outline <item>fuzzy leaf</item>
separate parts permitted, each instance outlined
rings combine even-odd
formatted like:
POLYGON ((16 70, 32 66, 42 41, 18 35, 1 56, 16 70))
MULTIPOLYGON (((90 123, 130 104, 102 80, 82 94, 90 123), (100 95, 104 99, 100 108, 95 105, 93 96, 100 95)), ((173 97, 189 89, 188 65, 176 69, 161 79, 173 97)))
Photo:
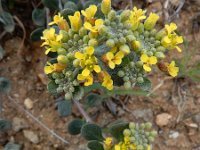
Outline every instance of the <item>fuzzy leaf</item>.
POLYGON ((71 135, 75 135, 80 134, 82 126, 85 124, 85 121, 84 121, 80 119, 76 119, 72 121, 71 121, 68 126, 68 130, 71 135))
POLYGON ((52 10, 59 10, 59 1, 57 0, 42 0, 42 3, 47 7, 52 10))
POLYGON ((45 19, 46 18, 45 14, 46 16, 45 9, 43 9, 35 8, 32 12, 32 19, 35 24, 39 26, 44 26, 45 24, 45 19))
POLYGON ((113 137, 114 137, 118 140, 122 140, 123 138, 123 130, 127 128, 128 128, 128 123, 126 122, 117 122, 115 123, 111 125, 110 124, 109 131, 113 137))
POLYGON ((90 107, 93 107, 98 105, 101 104, 102 100, 101 96, 97 94, 93 93, 89 93, 91 94, 87 95, 85 99, 86 99, 86 105, 90 107))
POLYGON ((75 11, 73 9, 69 8, 65 9, 64 9, 60 12, 63 17, 69 22, 69 18, 68 17, 69 15, 73 15, 75 11))
POLYGON ((3 77, 0 77, 0 92, 8 93, 10 91, 11 87, 10 81, 7 79, 3 77))
POLYGON ((22 146, 18 144, 11 143, 7 143, 4 148, 3 150, 21 150, 22 146))
POLYGON ((62 100, 57 102, 58 110, 59 113, 61 117, 65 117, 71 115, 72 108, 72 104, 70 100, 62 100))
POLYGON ((85 124, 82 128, 81 130, 81 134, 85 139, 89 141, 94 140, 101 141, 103 140, 102 131, 100 127, 95 124, 85 124))
POLYGON ((151 87, 151 82, 148 78, 144 78, 143 77, 144 81, 143 83, 137 83, 137 84, 142 90, 146 91, 150 91, 151 87))
POLYGON ((12 15, 9 13, 4 11, 0 13, 0 21, 3 25, 4 29, 8 32, 13 32, 15 27, 15 25, 12 15))
POLYGON ((4 132, 10 129, 11 129, 12 125, 10 121, 2 119, 0 119, 0 131, 4 132))
POLYGON ((41 39, 42 34, 43 36, 43 32, 45 28, 44 27, 40 27, 38 28, 33 31, 32 32, 30 36, 30 39, 33 41, 40 41, 41 39))
POLYGON ((64 5, 64 9, 68 9, 66 8, 71 9, 74 11, 77 11, 78 9, 78 8, 74 2, 70 1, 66 2, 64 5))
POLYGON ((1 45, 0 46, 0 60, 3 59, 5 52, 5 51, 1 45))
POLYGON ((94 141, 89 141, 87 145, 87 147, 91 150, 104 150, 103 146, 99 141, 93 140, 94 141))
POLYGON ((51 93, 52 95, 56 95, 57 93, 57 89, 58 85, 52 80, 50 81, 49 82, 47 86, 47 88, 50 94, 51 93))

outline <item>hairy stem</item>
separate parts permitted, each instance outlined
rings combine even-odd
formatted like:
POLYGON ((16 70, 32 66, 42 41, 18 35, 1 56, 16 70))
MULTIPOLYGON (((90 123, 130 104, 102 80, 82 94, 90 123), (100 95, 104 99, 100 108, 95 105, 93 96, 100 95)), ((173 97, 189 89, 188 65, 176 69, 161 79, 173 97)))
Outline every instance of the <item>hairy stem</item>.
POLYGON ((73 100, 74 104, 75 104, 79 111, 86 120, 86 122, 92 123, 93 121, 92 120, 87 113, 82 107, 82 106, 79 102, 78 100, 73 100))

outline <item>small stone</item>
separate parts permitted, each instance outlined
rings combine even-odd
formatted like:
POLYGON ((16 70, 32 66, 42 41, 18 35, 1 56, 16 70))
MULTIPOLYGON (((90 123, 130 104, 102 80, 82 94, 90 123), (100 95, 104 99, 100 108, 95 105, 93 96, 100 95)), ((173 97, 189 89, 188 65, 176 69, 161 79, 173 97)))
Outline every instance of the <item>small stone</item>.
POLYGON ((163 113, 156 116, 156 124, 161 127, 164 126, 166 126, 169 122, 172 117, 170 114, 166 113, 163 113))
POLYGON ((28 128, 28 125, 26 121, 22 118, 15 117, 14 119, 13 117, 12 126, 13 130, 17 132, 21 130, 22 129, 28 128))
POLYGON ((33 101, 29 98, 27 98, 24 100, 24 104, 27 109, 32 109, 33 107, 33 101))
POLYGON ((174 139, 178 138, 179 134, 179 132, 175 131, 169 131, 172 133, 169 134, 169 138, 173 138, 174 139))
POLYGON ((23 130, 24 137, 25 137, 31 142, 35 144, 38 144, 39 143, 39 139, 38 135, 33 132, 34 131, 27 130, 23 130))

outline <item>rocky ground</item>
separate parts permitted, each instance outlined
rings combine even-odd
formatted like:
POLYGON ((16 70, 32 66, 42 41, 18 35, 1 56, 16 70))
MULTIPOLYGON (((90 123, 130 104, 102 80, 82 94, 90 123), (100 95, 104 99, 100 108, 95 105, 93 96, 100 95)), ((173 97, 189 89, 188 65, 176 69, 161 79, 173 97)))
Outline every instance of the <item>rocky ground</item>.
MULTIPOLYGON (((0 134, 0 149, 3 149, 4 145, 9 142, 13 142, 22 146, 24 150, 84 150, 86 141, 79 136, 72 136, 68 134, 66 126, 73 118, 81 117, 75 107, 73 109, 73 115, 68 117, 60 117, 56 109, 55 100, 49 94, 46 88, 47 80, 43 72, 43 68, 46 58, 44 51, 40 46, 41 43, 34 43, 26 42, 23 48, 19 49, 20 45, 22 41, 21 37, 17 34, 4 40, 3 46, 6 51, 6 55, 0 63, 0 75, 9 78, 12 84, 12 89, 8 96, 4 95, 1 100, 3 107, 1 117, 12 121, 13 127, 9 132, 0 134), (47 127, 64 139, 70 143, 65 145, 64 142, 53 136, 41 123, 41 122, 47 127), (33 114, 33 118, 29 113, 33 114), (41 121, 38 123, 37 120, 41 121)), ((117 119, 121 119, 138 122, 148 121, 152 122, 159 134, 153 145, 153 150, 200 150, 200 83, 195 82, 188 78, 180 78, 172 79, 161 73, 157 70, 148 75, 153 83, 153 89, 149 96, 145 97, 138 96, 130 97, 119 97, 122 105, 114 101, 115 113, 111 113, 109 109, 103 105, 97 108, 90 109, 89 112, 94 121, 103 126, 104 126, 117 119)), ((200 41, 200 31, 197 19, 200 11, 200 5, 194 1, 186 1, 183 7, 172 20, 177 23, 181 33, 189 44, 189 48, 183 50, 187 54, 193 49, 197 50, 191 61, 200 60, 200 44, 197 42, 200 41)), ((154 1, 151 3, 136 2, 137 6, 144 7, 149 11, 154 11, 161 15, 160 25, 168 20, 181 1, 177 0, 171 0, 167 7, 163 6, 164 1, 154 1)), ((115 7, 124 7, 129 3, 126 1, 123 3, 114 4, 115 7)), ((170 52, 170 57, 175 56, 182 57, 182 55, 175 52, 170 52)))

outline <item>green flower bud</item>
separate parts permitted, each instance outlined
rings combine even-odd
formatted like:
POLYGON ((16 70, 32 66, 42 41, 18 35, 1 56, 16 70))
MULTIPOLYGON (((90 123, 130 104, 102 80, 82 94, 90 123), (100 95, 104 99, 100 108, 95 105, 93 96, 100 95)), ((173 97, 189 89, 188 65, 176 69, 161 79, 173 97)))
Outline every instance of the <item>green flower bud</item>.
POLYGON ((131 82, 130 81, 126 81, 124 84, 124 88, 126 89, 130 89, 131 87, 131 82))
POLYGON ((67 64, 68 63, 68 59, 66 55, 58 55, 57 59, 58 63, 63 64, 67 64))
POLYGON ((142 67, 143 66, 143 62, 141 61, 137 61, 136 64, 137 67, 142 67))
POLYGON ((53 72, 55 73, 52 73, 52 78, 55 79, 59 78, 59 74, 57 72, 53 72))
POLYGON ((71 100, 72 98, 72 94, 70 93, 66 93, 65 96, 66 101, 67 100, 71 100))
POLYGON ((138 30, 139 33, 143 33, 144 31, 144 24, 142 23, 140 23, 137 30, 138 30))
POLYGON ((135 64, 132 60, 129 64, 131 68, 135 67, 135 64))
POLYGON ((59 79, 55 79, 55 83, 58 84, 60 84, 61 80, 59 79))
POLYGON ((106 24, 104 25, 108 25, 106 26, 110 25, 110 20, 106 19, 105 19, 104 23, 106 24))
POLYGON ((165 58, 165 56, 163 52, 156 52, 155 55, 156 57, 161 59, 165 58))
POLYGON ((75 86, 78 86, 79 84, 80 83, 76 80, 75 80, 71 83, 75 86))
POLYGON ((89 40, 90 39, 88 35, 85 35, 83 38, 83 42, 87 44, 89 40))
POLYGON ((125 81, 129 81, 129 77, 128 76, 124 76, 123 79, 125 81))
POLYGON ((65 93, 69 92, 69 90, 68 86, 64 86, 63 89, 65 93))
POLYGON ((135 37, 139 37, 139 32, 138 31, 134 31, 134 33, 133 33, 135 37))
POLYGON ((121 71, 118 71, 117 75, 120 77, 124 77, 125 74, 124 71, 120 70, 121 71))
POLYGON ((148 122, 146 123, 145 124, 145 128, 147 129, 151 129, 152 127, 152 123, 148 122))
POLYGON ((70 92, 74 92, 75 90, 73 86, 72 85, 69 89, 70 92))
POLYGON ((111 0, 102 0, 101 6, 101 10, 105 16, 106 15, 111 11, 111 0))
POLYGON ((73 37, 74 33, 72 29, 69 29, 68 34, 70 37, 73 37))
POLYGON ((117 25, 115 22, 111 22, 111 27, 115 28, 117 25))
POLYGON ((65 30, 61 30, 59 31, 62 36, 62 42, 67 42, 69 38, 68 32, 64 31, 65 30))
POLYGON ((78 34, 74 34, 74 40, 77 41, 80 39, 79 35, 78 34))
POLYGON ((152 131, 151 130, 150 135, 154 137, 157 136, 157 132, 156 131, 152 131))
POLYGON ((100 35, 105 34, 107 31, 107 27, 103 25, 103 26, 100 27, 98 31, 100 35))
POLYGON ((111 48, 115 46, 115 41, 112 39, 110 39, 106 41, 106 46, 107 46, 111 48))
POLYGON ((121 44, 125 44, 126 43, 126 39, 123 37, 122 36, 119 40, 119 41, 121 44))
POLYGON ((87 30, 83 27, 81 27, 81 29, 79 31, 79 36, 83 36, 82 37, 86 35, 87 34, 87 30))
POLYGON ((114 42, 117 43, 119 42, 118 38, 114 38, 114 42))
POLYGON ((67 53, 67 58, 69 59, 73 59, 74 58, 74 54, 72 52, 68 52, 70 53, 67 53))
POLYGON ((150 34, 149 31, 144 31, 144 34, 145 38, 149 37, 150 34))
POLYGON ((68 77, 72 76, 73 72, 71 71, 67 71, 65 75, 67 77, 68 77))
POLYGON ((59 87, 56 89, 57 93, 62 93, 63 92, 63 88, 61 87, 59 87))
POLYGON ((149 142, 153 142, 154 141, 154 137, 150 136, 148 138, 149 142))
POLYGON ((146 54, 149 56, 153 56, 153 52, 149 51, 148 50, 146 54))
POLYGON ((130 136, 131 135, 131 131, 129 129, 125 129, 123 132, 123 135, 126 136, 130 136))
POLYGON ((129 54, 130 53, 130 49, 128 45, 124 44, 126 45, 121 45, 119 48, 119 50, 125 53, 125 54, 129 54))
POLYGON ((156 52, 157 51, 156 48, 152 48, 150 49, 152 52, 156 52))
POLYGON ((130 142, 133 143, 137 140, 136 139, 135 137, 130 137, 130 142))
POLYGON ((126 39, 128 42, 132 42, 136 39, 134 35, 128 35, 127 34, 126 39))
POLYGON ((150 41, 152 44, 155 40, 155 38, 154 37, 150 37, 150 41))
POLYGON ((157 30, 156 29, 152 29, 150 32, 151 37, 152 36, 155 36, 157 32, 157 30))
POLYGON ((143 77, 138 77, 137 80, 138 83, 143 83, 144 81, 143 77))
POLYGON ((165 32, 166 31, 162 30, 158 32, 158 34, 157 32, 155 36, 156 40, 160 40, 165 36, 165 32))
POLYGON ((57 52, 59 56, 60 55, 66 55, 67 53, 65 49, 63 48, 58 48, 57 52))
POLYGON ((63 48, 64 48, 68 50, 68 49, 70 46, 66 43, 62 43, 63 48))
POLYGON ((68 40, 68 44, 69 46, 73 46, 73 44, 74 44, 72 40, 68 40))
POLYGON ((113 10, 111 10, 108 14, 108 18, 110 21, 114 21, 116 18, 116 12, 113 10))
POLYGON ((73 61, 73 66, 76 67, 78 67, 80 63, 80 60, 76 59, 73 61))
POLYGON ((135 129, 135 125, 136 126, 134 122, 130 122, 129 125, 130 130, 131 129, 135 129))
POLYGON ((132 43, 132 47, 135 51, 136 50, 140 49, 141 45, 142 44, 138 41, 133 41, 132 43))
POLYGON ((83 45, 84 44, 83 40, 80 39, 78 42, 79 45, 83 45))
POLYGON ((88 44, 90 45, 88 46, 93 46, 93 47, 98 45, 98 43, 96 39, 90 39, 88 44))
POLYGON ((155 43, 154 43, 156 47, 160 46, 161 42, 158 40, 156 40, 155 43))
POLYGON ((143 150, 144 149, 143 145, 137 145, 137 150, 143 150))
POLYGON ((120 14, 120 18, 121 22, 124 22, 129 19, 130 15, 130 10, 125 10, 120 14))
POLYGON ((140 125, 140 129, 144 129, 145 128, 145 124, 143 123, 141 124, 140 125))
POLYGON ((146 30, 150 30, 154 28, 155 25, 159 18, 159 16, 158 15, 154 13, 150 13, 149 17, 145 20, 144 25, 144 26, 146 30))

